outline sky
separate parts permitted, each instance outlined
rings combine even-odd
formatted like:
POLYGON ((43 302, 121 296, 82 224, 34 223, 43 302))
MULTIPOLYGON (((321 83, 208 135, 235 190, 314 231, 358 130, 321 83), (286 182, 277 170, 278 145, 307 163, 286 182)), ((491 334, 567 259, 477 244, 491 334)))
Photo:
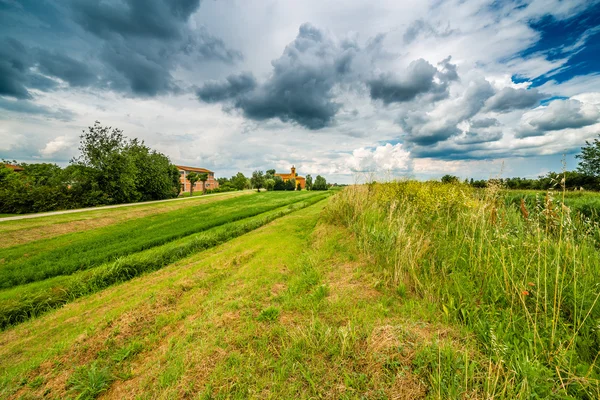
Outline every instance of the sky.
POLYGON ((320 0, 287 1, 259 0, 0 0, 0 158, 25 162, 52 162, 65 166, 77 153, 81 132, 96 121, 122 129, 127 137, 140 139, 178 164, 209 168, 219 177, 273 168, 284 173, 293 164, 300 175, 321 174, 330 182, 351 183, 366 179, 408 177, 427 180, 451 173, 462 178, 535 177, 550 171, 576 168, 579 149, 600 133, 600 1, 580 0, 487 1, 477 0, 396 1, 320 0))

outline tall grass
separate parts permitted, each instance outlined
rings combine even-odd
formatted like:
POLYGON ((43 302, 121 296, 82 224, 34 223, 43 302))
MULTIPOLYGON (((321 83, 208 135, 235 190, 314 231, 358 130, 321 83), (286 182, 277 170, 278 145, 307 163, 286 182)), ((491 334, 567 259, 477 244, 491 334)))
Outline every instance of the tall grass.
POLYGON ((133 220, 91 231, 79 232, 8 248, 0 249, 0 288, 8 288, 61 275, 66 275, 97 266, 105 262, 167 243, 174 240, 218 226, 257 215, 315 195, 312 191, 298 193, 263 193, 259 195, 239 197, 133 220))
POLYGON ((0 329, 19 323, 65 304, 79 297, 96 292, 116 283, 126 281, 142 274, 160 269, 193 253, 213 247, 258 228, 276 219, 316 203, 329 196, 329 193, 320 193, 259 215, 233 222, 151 249, 124 257, 88 270, 69 276, 65 276, 14 288, 0 292, 0 329))
POLYGON ((546 195, 537 206, 515 205, 504 200, 501 190, 493 187, 479 193, 468 186, 401 181, 350 187, 332 199, 324 216, 331 222, 341 223, 353 231, 363 252, 371 258, 388 284, 437 305, 448 320, 466 325, 475 333, 481 344, 481 351, 489 360, 489 365, 481 365, 479 369, 487 372, 464 385, 463 397, 474 383, 483 397, 516 398, 600 398, 600 370, 598 366, 600 349, 600 254, 597 247, 598 225, 584 216, 578 215, 551 195, 546 195))

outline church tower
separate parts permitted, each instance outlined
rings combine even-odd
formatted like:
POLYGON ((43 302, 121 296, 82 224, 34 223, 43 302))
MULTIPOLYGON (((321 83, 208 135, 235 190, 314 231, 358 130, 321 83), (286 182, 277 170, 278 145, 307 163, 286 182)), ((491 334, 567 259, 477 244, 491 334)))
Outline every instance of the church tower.
POLYGON ((291 169, 291 176, 294 180, 296 176, 296 170, 295 166, 292 166, 291 169))

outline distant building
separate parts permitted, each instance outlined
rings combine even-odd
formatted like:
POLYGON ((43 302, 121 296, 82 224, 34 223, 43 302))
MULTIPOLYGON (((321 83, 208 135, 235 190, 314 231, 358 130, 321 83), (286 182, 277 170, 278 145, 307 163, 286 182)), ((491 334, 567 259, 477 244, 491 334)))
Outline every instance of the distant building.
MULTIPOLYGON (((214 189, 219 187, 218 181, 214 177, 214 172, 204 168, 198 168, 194 167, 182 166, 177 165, 180 175, 180 180, 182 187, 182 192, 190 192, 190 183, 187 179, 187 175, 191 172, 195 172, 199 174, 204 173, 208 174, 208 179, 205 184, 207 190, 214 189)), ((203 181, 197 181, 194 186, 194 192, 203 191, 203 181)))
POLYGON ((299 176, 297 175, 295 166, 291 166, 291 173, 287 174, 275 173, 274 176, 278 176, 282 178, 284 182, 286 182, 291 179, 295 179, 296 183, 296 185, 300 184, 301 188, 305 190, 306 182, 305 177, 299 176))
POLYGON ((23 168, 17 165, 9 164, 4 164, 4 166, 10 169, 11 169, 16 172, 20 172, 24 170, 23 168))

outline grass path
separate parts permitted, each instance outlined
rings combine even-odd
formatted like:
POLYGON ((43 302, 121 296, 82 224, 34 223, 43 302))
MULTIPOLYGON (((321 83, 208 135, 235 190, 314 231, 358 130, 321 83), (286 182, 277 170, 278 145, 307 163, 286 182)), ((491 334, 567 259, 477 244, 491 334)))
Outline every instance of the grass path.
POLYGON ((319 223, 319 215, 326 202, 320 202, 215 248, 184 259, 164 269, 78 300, 58 310, 0 333, 0 398, 67 397, 140 398, 386 398, 413 399, 436 395, 436 382, 446 379, 471 379, 467 368, 464 377, 451 367, 448 371, 435 365, 441 347, 450 346, 458 352, 476 353, 456 329, 434 322, 440 318, 439 313, 425 302, 411 300, 401 293, 389 292, 370 271, 370 262, 359 255, 352 237, 343 228, 319 223))
POLYGON ((254 194, 254 191, 242 191, 218 194, 201 197, 194 197, 186 201, 164 202, 154 202, 142 205, 138 204, 123 208, 97 209, 89 209, 79 213, 54 215, 31 219, 0 221, 0 233, 3 237, 0 241, 0 248, 4 248, 27 243, 42 239, 47 239, 70 233, 87 231, 130 220, 142 218, 204 204, 211 203, 225 199, 245 195, 254 194))

